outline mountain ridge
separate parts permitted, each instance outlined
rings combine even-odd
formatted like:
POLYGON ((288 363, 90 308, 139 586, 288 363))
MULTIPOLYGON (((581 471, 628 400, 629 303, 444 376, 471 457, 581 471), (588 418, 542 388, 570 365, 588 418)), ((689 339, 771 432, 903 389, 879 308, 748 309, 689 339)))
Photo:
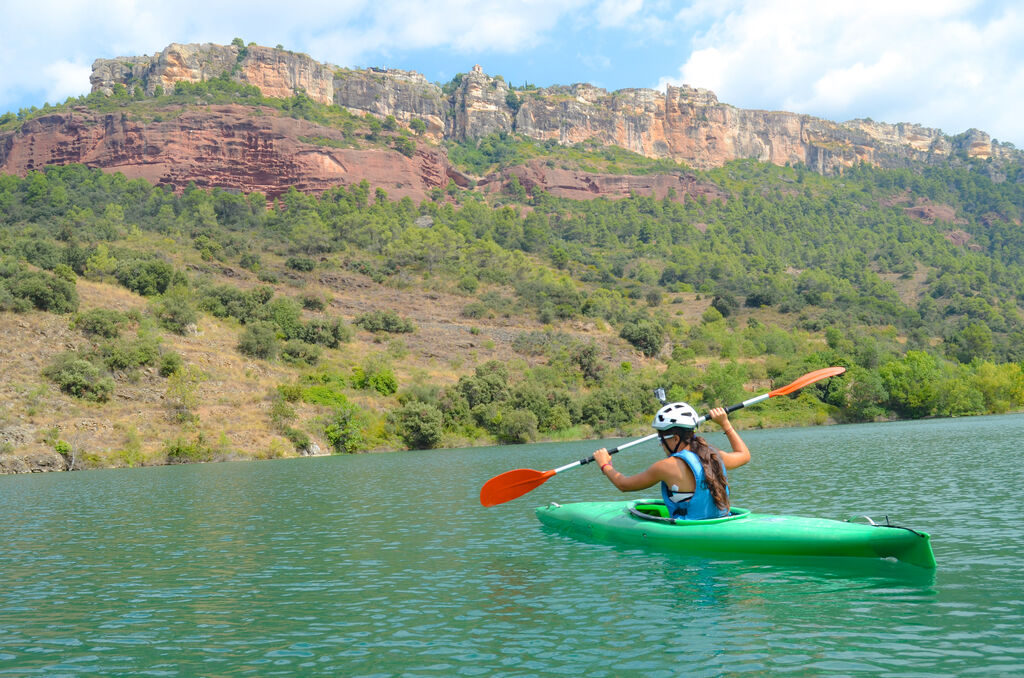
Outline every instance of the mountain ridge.
POLYGON ((1024 157, 1010 144, 994 142, 987 133, 973 128, 955 136, 912 123, 883 123, 861 118, 841 123, 792 112, 743 109, 721 103, 713 92, 688 86, 667 86, 665 92, 631 87, 610 92, 583 82, 567 86, 513 88, 500 76, 490 76, 478 65, 442 87, 416 72, 385 68, 349 69, 318 62, 308 55, 236 41, 230 45, 173 43, 156 55, 95 60, 91 79, 92 91, 112 95, 116 87, 140 88, 148 95, 171 89, 178 82, 202 82, 227 74, 234 80, 258 87, 265 97, 287 97, 300 90, 317 102, 382 117, 390 115, 407 124, 416 117, 426 123, 426 133, 434 139, 476 140, 496 132, 517 133, 536 140, 570 144, 591 140, 621 147, 650 158, 666 158, 705 170, 735 159, 754 159, 779 165, 801 163, 823 174, 835 174, 860 161, 886 168, 904 167, 913 162, 932 162, 961 154, 970 158, 1017 159, 1024 157))

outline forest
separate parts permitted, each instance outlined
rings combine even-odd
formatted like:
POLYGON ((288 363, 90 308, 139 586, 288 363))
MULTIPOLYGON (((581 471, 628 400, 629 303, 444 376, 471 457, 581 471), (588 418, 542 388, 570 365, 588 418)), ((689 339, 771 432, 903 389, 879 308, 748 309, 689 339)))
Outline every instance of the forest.
MULTIPOLYGON (((0 322, 39 313, 60 316, 79 339, 73 348, 56 352, 38 372, 39 383, 99 409, 142 371, 163 381, 167 423, 174 431, 145 461, 198 461, 222 455, 197 400, 199 371, 172 348, 175 340, 215 319, 234 329, 238 355, 281 368, 285 377, 264 395, 264 426, 298 453, 319 440, 340 452, 623 435, 640 431, 655 408, 654 387, 701 407, 739 402, 754 390, 780 384, 826 364, 846 366, 847 374, 809 388, 775 406, 735 415, 743 427, 1004 413, 1024 405, 1024 286, 1021 220, 1024 207, 1022 167, 969 159, 896 171, 856 165, 839 177, 824 177, 807 169, 741 161, 705 173, 642 158, 618 149, 555 147, 505 134, 477 141, 449 146, 449 157, 468 172, 483 174, 535 156, 600 171, 688 173, 720 189, 724 199, 634 196, 619 200, 570 201, 526 189, 513 179, 499 196, 449 186, 418 205, 360 184, 309 196, 293 190, 276 199, 189 187, 180 193, 73 164, 0 179, 0 322), (507 352, 424 372, 404 339, 424 330, 398 304, 342 314, 326 281, 337 271, 365 282, 370 300, 426 290, 461 300, 460 317, 484 347, 491 327, 515 328, 507 352), (143 311, 79 307, 78 281, 117 286, 145 299, 143 311), (936 206, 950 219, 920 217, 920 206, 936 206)), ((403 148, 416 133, 334 112, 355 142, 403 148)), ((107 451, 93 451, 95 465, 142 462, 141 457, 107 451)), ((279 108, 319 116, 313 103, 285 103, 279 108)), ((24 406, 7 402, 8 419, 24 406)), ((196 96, 185 89, 161 98, 196 96)))

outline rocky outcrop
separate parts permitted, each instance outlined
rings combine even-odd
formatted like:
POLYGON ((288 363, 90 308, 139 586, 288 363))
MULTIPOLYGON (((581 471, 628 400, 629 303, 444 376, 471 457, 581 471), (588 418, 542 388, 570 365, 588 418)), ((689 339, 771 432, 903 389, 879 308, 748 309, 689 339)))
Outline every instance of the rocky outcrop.
POLYGON ((9 474, 48 472, 69 470, 65 458, 55 451, 39 451, 26 454, 0 454, 0 475, 9 474))
POLYGON ((417 118, 426 123, 426 132, 435 139, 444 136, 448 117, 449 104, 439 88, 419 73, 392 69, 346 70, 341 68, 334 73, 334 103, 356 113, 369 113, 382 118, 391 115, 406 124, 417 118))
POLYGON ((119 84, 130 90, 140 86, 147 95, 153 96, 159 87, 170 93, 177 82, 201 82, 216 78, 226 73, 236 80, 259 87, 265 97, 289 98, 298 90, 305 91, 310 98, 321 103, 334 103, 334 72, 338 67, 317 62, 307 55, 254 45, 242 48, 237 45, 193 44, 172 43, 162 51, 150 56, 101 59, 94 62, 90 81, 92 90, 110 95, 119 84))
POLYGON ((405 124, 423 120, 428 143, 419 143, 411 157, 382 147, 354 149, 342 130, 282 115, 275 108, 235 105, 150 108, 139 115, 129 106, 111 115, 83 106, 30 119, 15 130, 0 134, 0 171, 22 175, 50 164, 82 163, 181 190, 188 184, 263 193, 272 198, 293 187, 309 193, 364 181, 396 198, 420 200, 452 181, 467 189, 479 183, 485 190, 505 189, 512 175, 530 192, 536 188, 564 198, 619 197, 634 192, 661 196, 715 193, 687 175, 626 176, 566 170, 535 161, 480 180, 453 169, 439 140, 475 140, 491 134, 515 132, 540 141, 563 145, 618 146, 652 158, 667 158, 698 169, 712 168, 740 158, 783 165, 800 163, 824 174, 835 174, 860 161, 884 167, 906 167, 916 163, 947 162, 955 156, 1024 160, 1011 145, 994 143, 986 133, 973 129, 955 137, 917 125, 855 120, 840 124, 794 113, 740 109, 720 102, 711 91, 685 87, 608 91, 586 84, 513 91, 500 76, 490 77, 478 65, 442 88, 415 72, 384 69, 351 70, 317 62, 306 55, 238 43, 227 46, 172 44, 156 55, 95 61, 92 78, 94 92, 112 93, 122 85, 133 93, 169 91, 180 81, 196 82, 225 76, 260 88, 265 96, 283 98, 301 91, 318 102, 335 104, 357 114, 393 118, 405 124))
POLYGON ((277 116, 269 109, 256 116, 251 108, 231 105, 187 110, 167 120, 137 121, 118 114, 99 114, 84 108, 28 120, 17 133, 0 136, 0 171, 21 175, 46 165, 79 163, 122 173, 130 177, 181 190, 191 182, 201 187, 218 187, 246 192, 259 191, 272 198, 294 187, 301 191, 317 193, 334 186, 355 184, 366 179, 373 189, 384 188, 392 198, 424 199, 431 188, 447 186, 451 173, 445 154, 433 148, 420 148, 411 158, 392 150, 339 148, 329 145, 345 141, 342 132, 304 120, 277 116))
POLYGON ((0 136, 0 172, 22 175, 52 164, 80 164, 112 171, 180 191, 191 183, 203 188, 217 187, 246 193, 259 192, 272 199, 294 187, 301 192, 318 193, 336 186, 347 186, 367 181, 372 190, 382 188, 393 200, 408 197, 418 202, 451 181, 466 189, 479 185, 488 191, 503 190, 513 175, 530 193, 537 187, 562 198, 626 197, 632 192, 661 197, 695 195, 722 197, 717 190, 687 174, 632 176, 589 173, 552 168, 538 161, 478 181, 450 166, 446 154, 435 146, 421 145, 412 157, 384 148, 342 148, 345 138, 341 131, 304 120, 274 115, 270 108, 255 116, 251 107, 227 105, 189 109, 167 119, 140 121, 118 114, 99 114, 82 106, 68 113, 56 113, 30 120, 16 133, 0 136))
POLYGON ((139 86, 151 97, 159 86, 166 92, 173 91, 176 82, 199 82, 213 79, 226 72, 231 73, 238 60, 239 49, 235 46, 206 45, 184 45, 173 43, 163 51, 150 56, 123 57, 97 60, 93 64, 90 82, 92 91, 112 95, 117 85, 124 85, 129 91, 139 86))
POLYGON ((448 136, 460 141, 478 139, 496 132, 511 132, 514 126, 514 114, 508 102, 508 96, 511 91, 502 78, 493 78, 485 74, 480 66, 476 65, 469 73, 462 76, 451 100, 452 110, 452 124, 447 130, 448 136))
POLYGON ((152 57, 126 57, 93 63, 92 90, 109 93, 119 84, 153 93, 158 85, 169 91, 177 81, 205 81, 225 73, 235 80, 259 87, 266 97, 288 97, 301 90, 318 102, 336 104, 355 113, 390 116, 407 123, 418 117, 426 123, 430 136, 472 141, 496 132, 515 132, 532 138, 566 144, 585 142, 619 146, 651 158, 668 158, 699 169, 715 167, 736 159, 751 159, 778 164, 801 163, 821 173, 834 174, 860 161, 884 167, 906 167, 913 163, 944 161, 957 154, 978 158, 1023 158, 1012 146, 994 143, 986 133, 973 129, 955 137, 916 125, 856 120, 838 123, 789 112, 748 110, 721 103, 712 92, 687 86, 666 88, 665 92, 647 89, 625 89, 611 92, 586 84, 515 91, 500 76, 490 77, 477 65, 443 89, 415 72, 376 68, 354 71, 316 62, 310 56, 254 45, 238 45, 172 45, 152 57))
POLYGON ((0 427, 0 474, 58 471, 66 470, 68 465, 66 460, 62 455, 51 449, 30 449, 40 447, 34 443, 38 433, 32 426, 20 424, 0 427))

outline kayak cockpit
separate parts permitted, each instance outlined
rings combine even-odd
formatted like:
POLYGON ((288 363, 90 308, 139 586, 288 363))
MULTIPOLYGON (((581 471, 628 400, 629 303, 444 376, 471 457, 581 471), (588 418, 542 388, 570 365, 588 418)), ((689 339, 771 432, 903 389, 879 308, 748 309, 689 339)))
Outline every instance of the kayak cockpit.
POLYGON ((631 516, 641 520, 682 526, 689 525, 705 525, 726 522, 742 518, 750 514, 750 510, 736 507, 730 508, 730 515, 719 518, 700 520, 677 520, 669 517, 669 512, 663 501, 646 499, 628 503, 626 509, 631 516))

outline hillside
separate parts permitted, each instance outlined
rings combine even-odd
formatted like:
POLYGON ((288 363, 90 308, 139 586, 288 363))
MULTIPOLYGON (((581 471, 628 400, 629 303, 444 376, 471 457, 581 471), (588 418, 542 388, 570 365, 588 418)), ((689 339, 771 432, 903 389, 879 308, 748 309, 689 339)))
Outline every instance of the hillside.
MULTIPOLYGON (((896 168, 851 161, 837 177, 824 166, 732 159, 702 170, 598 142, 563 144, 463 120, 483 136, 458 140, 419 117, 355 113, 303 91, 271 89, 266 73, 257 88, 248 60, 261 50, 235 47, 232 71, 213 70, 205 82, 154 85, 169 55, 134 62, 109 89, 60 106, 0 119, 0 368, 0 469, 15 471, 113 466, 585 437, 638 432, 657 405, 650 391, 663 385, 674 398, 707 404, 731 403, 821 365, 845 364, 849 373, 774 405, 736 413, 739 427, 1005 412, 1024 408, 1021 218, 1024 214, 1024 169, 1009 146, 901 156, 896 168)), ((330 70, 334 99, 352 73, 330 70)), ((448 88, 470 87, 477 72, 448 88)))

